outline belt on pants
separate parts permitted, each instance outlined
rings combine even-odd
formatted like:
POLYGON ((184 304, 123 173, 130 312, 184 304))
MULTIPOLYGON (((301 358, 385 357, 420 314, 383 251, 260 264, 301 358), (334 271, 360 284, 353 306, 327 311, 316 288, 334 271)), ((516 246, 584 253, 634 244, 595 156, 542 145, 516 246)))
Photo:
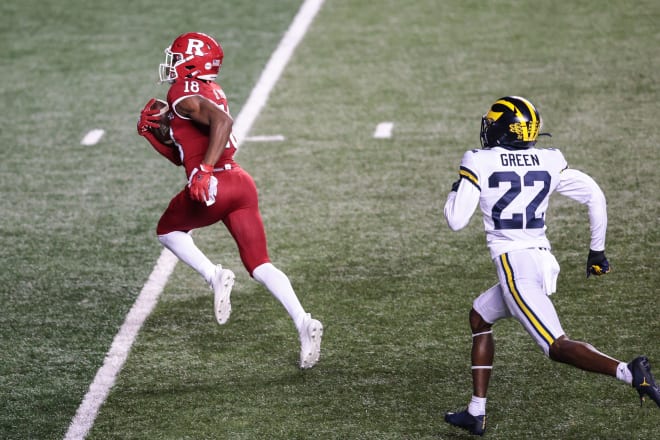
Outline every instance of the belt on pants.
POLYGON ((214 168, 213 172, 219 172, 227 170, 231 170, 232 169, 232 165, 230 164, 226 164, 221 167, 217 168, 214 168))

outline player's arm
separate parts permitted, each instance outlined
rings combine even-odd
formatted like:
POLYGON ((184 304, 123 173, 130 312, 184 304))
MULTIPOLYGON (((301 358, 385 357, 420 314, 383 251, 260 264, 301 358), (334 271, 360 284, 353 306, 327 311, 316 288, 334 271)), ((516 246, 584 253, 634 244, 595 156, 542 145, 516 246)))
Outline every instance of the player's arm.
POLYGON ((590 248, 595 251, 603 251, 605 248, 605 241, 607 225, 607 220, 606 199, 601 189, 595 181, 588 175, 580 171, 568 168, 563 170, 560 174, 560 181, 556 191, 561 194, 587 206, 589 214, 591 237, 590 248))
POLYGON ((181 159, 177 150, 173 146, 169 146, 164 144, 159 141, 151 131, 148 131, 141 135, 150 142, 151 145, 156 151, 175 165, 178 166, 182 165, 181 159))
POLYGON ((160 110, 151 108, 155 100, 153 97, 145 106, 141 112, 137 125, 137 132, 147 140, 156 151, 176 165, 178 166, 182 164, 180 157, 175 149, 159 141, 154 134, 152 129, 159 129, 160 118, 159 114, 160 110))
POLYGON ((209 127, 209 144, 202 163, 212 167, 219 159, 230 137, 233 124, 233 120, 230 115, 213 102, 199 95, 193 95, 179 101, 176 105, 176 112, 181 115, 191 119, 195 122, 209 127))
POLYGON ((467 225, 479 202, 480 194, 480 190, 478 186, 471 181, 465 176, 461 174, 458 181, 454 182, 452 189, 448 195, 444 208, 444 215, 449 227, 455 231, 462 229, 467 225))
POLYGON ((188 118, 195 122, 209 127, 209 143, 203 159, 198 168, 195 168, 189 177, 189 193, 192 199, 201 202, 207 202, 210 198, 214 168, 230 138, 233 124, 231 116, 217 105, 204 97, 194 94, 183 99, 176 104, 175 110, 178 114, 188 118))
POLYGON ((610 268, 604 252, 607 226, 607 209, 605 196, 598 184, 588 175, 580 171, 567 168, 560 173, 560 181, 556 190, 557 192, 587 206, 589 215, 591 239, 590 242, 590 252, 587 261, 587 276, 592 274, 599 275, 609 272, 610 268))

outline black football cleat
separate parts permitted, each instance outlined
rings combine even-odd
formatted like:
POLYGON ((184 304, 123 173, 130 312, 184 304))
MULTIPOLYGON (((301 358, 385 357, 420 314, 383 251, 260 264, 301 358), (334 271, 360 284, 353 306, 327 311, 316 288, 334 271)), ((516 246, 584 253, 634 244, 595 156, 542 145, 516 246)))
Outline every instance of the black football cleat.
POLYGON ((656 384, 649 365, 648 359, 644 356, 640 356, 631 361, 627 366, 632 373, 633 377, 632 386, 638 391, 640 398, 640 406, 642 405, 646 395, 649 397, 660 407, 660 390, 656 384))
POLYGON ((483 436, 486 428, 486 415, 476 416, 471 415, 467 410, 458 413, 450 412, 445 413, 445 421, 451 425, 459 427, 468 431, 472 434, 475 435, 483 436))

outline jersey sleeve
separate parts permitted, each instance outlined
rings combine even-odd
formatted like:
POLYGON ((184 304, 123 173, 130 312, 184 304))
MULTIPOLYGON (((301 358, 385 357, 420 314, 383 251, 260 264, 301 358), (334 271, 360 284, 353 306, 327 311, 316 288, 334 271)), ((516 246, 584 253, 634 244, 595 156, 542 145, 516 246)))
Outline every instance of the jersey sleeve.
POLYGON ((451 191, 448 196, 444 208, 444 215, 449 227, 455 231, 462 229, 468 224, 479 202, 481 190, 480 189, 479 177, 473 160, 473 152, 469 151, 464 154, 459 170, 459 174, 460 182, 457 191, 451 191))
POLYGON ((589 176, 581 171, 567 168, 560 172, 560 180, 556 190, 559 193, 587 206, 588 208, 591 234, 590 249, 596 251, 601 251, 605 249, 605 243, 607 224, 607 218, 606 199, 604 194, 598 184, 589 176))
POLYGON ((174 148, 161 143, 151 132, 147 132, 144 136, 145 138, 157 152, 167 159, 175 165, 178 166, 182 165, 182 162, 177 150, 174 148))

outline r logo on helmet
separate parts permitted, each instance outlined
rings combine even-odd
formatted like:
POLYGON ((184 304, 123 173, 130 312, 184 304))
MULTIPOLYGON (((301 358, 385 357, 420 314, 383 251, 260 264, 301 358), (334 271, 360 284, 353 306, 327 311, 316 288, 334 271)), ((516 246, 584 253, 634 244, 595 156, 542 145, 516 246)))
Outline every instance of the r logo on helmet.
POLYGON ((202 50, 204 46, 204 42, 200 40, 194 39, 189 39, 187 49, 185 53, 190 55, 199 56, 203 56, 204 54, 202 50))

